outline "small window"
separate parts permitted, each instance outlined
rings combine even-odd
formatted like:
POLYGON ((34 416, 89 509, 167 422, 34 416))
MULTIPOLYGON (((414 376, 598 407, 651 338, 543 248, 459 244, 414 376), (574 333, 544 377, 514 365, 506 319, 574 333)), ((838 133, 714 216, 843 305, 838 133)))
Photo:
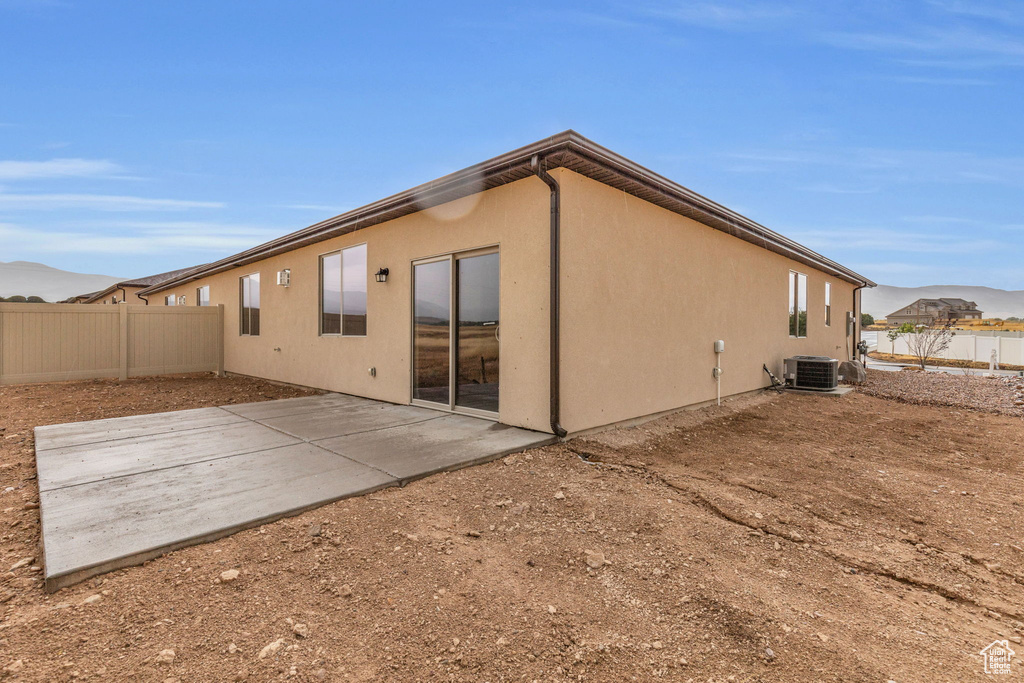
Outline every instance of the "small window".
POLYGON ((206 286, 198 287, 196 291, 196 301, 198 306, 210 306, 210 290, 208 285, 206 286))
POLYGON ((342 287, 342 304, 343 308, 342 325, 342 334, 349 336, 365 336, 367 329, 367 252, 366 245, 364 244, 343 250, 342 287))
POLYGON ((168 306, 174 306, 176 302, 174 294, 165 296, 165 305, 168 306))
POLYGON ((183 306, 187 304, 187 300, 186 295, 182 295, 177 297, 177 305, 183 306))
POLYGON ((365 336, 367 329, 367 247, 363 244, 320 257, 320 335, 365 336))
POLYGON ((825 284, 825 326, 831 326, 831 284, 827 282, 825 284))
POLYGON ((240 278, 240 334, 244 336, 258 336, 260 332, 260 275, 257 273, 240 278))
POLYGON ((807 289, 807 275, 790 270, 789 277, 789 337, 805 338, 807 334, 807 309, 806 305, 807 289))
POLYGON ((321 292, 320 299, 320 335, 336 335, 341 333, 341 253, 330 254, 320 257, 321 292))

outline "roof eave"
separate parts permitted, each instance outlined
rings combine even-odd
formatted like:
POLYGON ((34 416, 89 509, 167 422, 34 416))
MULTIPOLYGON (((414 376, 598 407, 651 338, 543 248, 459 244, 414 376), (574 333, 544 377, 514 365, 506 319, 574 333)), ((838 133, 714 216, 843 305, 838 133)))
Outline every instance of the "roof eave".
POLYGON ((569 130, 323 221, 169 280, 149 286, 138 293, 145 296, 243 265, 406 215, 534 175, 530 165, 534 157, 544 158, 549 169, 562 167, 588 175, 588 165, 595 165, 612 174, 601 181, 757 245, 787 256, 859 286, 873 287, 876 283, 805 247, 631 161, 573 131, 569 130))

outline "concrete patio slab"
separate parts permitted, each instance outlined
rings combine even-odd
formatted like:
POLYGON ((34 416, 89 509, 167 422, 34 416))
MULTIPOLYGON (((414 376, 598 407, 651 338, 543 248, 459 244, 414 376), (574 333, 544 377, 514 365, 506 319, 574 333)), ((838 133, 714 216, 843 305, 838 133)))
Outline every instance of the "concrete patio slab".
POLYGON ((366 399, 339 394, 327 394, 321 395, 252 403, 227 405, 220 408, 238 416, 253 420, 258 420, 314 412, 320 412, 325 406, 343 406, 357 404, 366 399))
POLYGON ((301 440, 254 422, 244 420, 238 423, 144 436, 133 439, 118 439, 105 442, 40 451, 37 456, 37 469, 40 491, 97 481, 235 455, 302 443, 301 440))
POLYGON ((263 418, 258 421, 263 424, 306 441, 314 441, 361 432, 366 432, 442 418, 445 414, 434 410, 410 406, 402 406, 364 401, 363 403, 343 406, 340 416, 337 411, 316 411, 277 417, 263 418))
POLYGON ((400 480, 402 484, 428 475, 484 462, 515 452, 551 443, 553 439, 551 435, 516 428, 484 419, 461 415, 443 414, 438 419, 372 432, 365 432, 319 441, 317 445, 386 472, 400 480))
POLYGON ((302 442, 296 445, 169 468, 48 491, 42 509, 47 589, 56 590, 96 574, 139 563, 181 547, 222 537, 231 533, 350 496, 363 494, 399 483, 391 476, 302 442))
POLYGON ((509 427, 486 420, 410 406, 399 406, 338 394, 316 396, 36 428, 36 450, 46 589, 53 591, 95 575, 142 562, 175 549, 210 540, 331 502, 551 442, 553 436, 509 427))
POLYGON ((86 422, 42 426, 35 429, 37 451, 69 446, 97 443, 114 439, 123 439, 227 424, 244 422, 245 418, 216 407, 105 419, 86 422))

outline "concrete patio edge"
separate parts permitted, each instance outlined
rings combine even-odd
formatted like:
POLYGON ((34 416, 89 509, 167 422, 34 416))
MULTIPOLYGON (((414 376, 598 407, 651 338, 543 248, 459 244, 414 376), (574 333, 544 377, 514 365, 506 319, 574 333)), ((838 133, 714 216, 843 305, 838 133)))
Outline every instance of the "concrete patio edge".
MULTIPOLYGON (((133 566, 137 566, 177 550, 221 539, 243 530, 254 528, 283 519, 301 514, 341 500, 370 494, 384 489, 397 487, 401 484, 396 480, 335 497, 325 499, 284 511, 279 511, 261 518, 229 525, 222 528, 173 543, 153 547, 149 549, 114 558, 97 564, 54 575, 47 575, 44 580, 44 591, 50 594, 98 575, 133 566)), ((40 546, 45 559, 45 538, 41 538, 40 546)))

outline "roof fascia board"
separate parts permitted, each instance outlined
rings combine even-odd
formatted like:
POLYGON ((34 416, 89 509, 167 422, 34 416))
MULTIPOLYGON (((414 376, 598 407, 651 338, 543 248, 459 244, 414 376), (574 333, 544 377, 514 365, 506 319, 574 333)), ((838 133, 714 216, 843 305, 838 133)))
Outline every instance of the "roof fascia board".
POLYGON ((685 204, 707 218, 710 226, 834 275, 857 285, 874 286, 873 282, 811 250, 617 154, 570 130, 523 147, 318 223, 200 268, 141 290, 142 296, 154 293, 379 223, 384 222, 488 189, 487 183, 527 170, 532 157, 560 155, 548 168, 566 167, 567 155, 596 164, 628 181, 636 182, 675 201, 685 204))

